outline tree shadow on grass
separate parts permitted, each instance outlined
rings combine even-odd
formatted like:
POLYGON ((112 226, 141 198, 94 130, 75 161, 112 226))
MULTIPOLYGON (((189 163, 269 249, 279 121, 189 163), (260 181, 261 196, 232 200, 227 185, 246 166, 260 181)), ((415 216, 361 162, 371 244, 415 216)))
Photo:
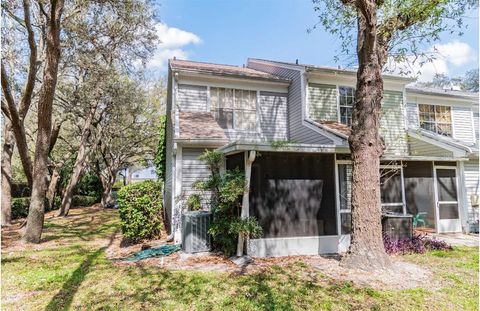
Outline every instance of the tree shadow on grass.
POLYGON ((45 310, 49 311, 60 310, 65 310, 69 309, 74 297, 80 286, 84 280, 90 269, 93 263, 107 248, 111 246, 119 230, 116 230, 110 237, 108 245, 103 247, 88 255, 78 268, 73 272, 69 278, 63 285, 59 292, 51 299, 45 310))

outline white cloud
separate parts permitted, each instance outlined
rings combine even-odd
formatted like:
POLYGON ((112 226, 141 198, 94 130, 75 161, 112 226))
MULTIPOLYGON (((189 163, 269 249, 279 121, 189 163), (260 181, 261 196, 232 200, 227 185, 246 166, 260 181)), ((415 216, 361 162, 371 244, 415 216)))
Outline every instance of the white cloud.
POLYGON ((406 61, 399 63, 390 62, 387 66, 388 69, 398 74, 405 74, 418 77, 418 81, 431 81, 436 74, 442 74, 449 75, 452 69, 468 64, 468 63, 476 60, 475 54, 472 48, 465 42, 454 41, 446 43, 434 45, 424 53, 433 58, 429 60, 427 56, 417 58, 413 57, 408 57, 406 61))
POLYGON ((190 45, 201 44, 201 39, 196 34, 169 26, 163 23, 156 24, 156 30, 159 41, 157 48, 154 54, 147 64, 147 69, 161 70, 165 70, 167 65, 168 59, 175 57, 181 59, 188 59, 189 53, 184 49, 190 45))

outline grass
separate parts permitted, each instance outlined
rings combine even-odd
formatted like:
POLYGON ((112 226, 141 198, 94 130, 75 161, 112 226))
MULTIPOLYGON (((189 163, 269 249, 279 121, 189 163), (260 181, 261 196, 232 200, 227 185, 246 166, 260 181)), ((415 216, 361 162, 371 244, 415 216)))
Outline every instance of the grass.
POLYGON ((338 281, 327 277, 316 271, 303 262, 296 262, 285 267, 272 266, 262 273, 236 275, 214 272, 179 272, 141 265, 121 266, 115 265, 105 257, 105 250, 111 238, 119 229, 117 211, 84 208, 71 211, 74 217, 65 219, 47 219, 44 236, 45 244, 39 249, 28 247, 2 250, 2 310, 64 310, 71 309, 96 310, 250 310, 478 310, 478 248, 456 248, 451 252, 435 251, 420 255, 406 255, 403 259, 429 268, 436 274, 431 287, 405 290, 378 290, 356 286, 349 282, 338 281))

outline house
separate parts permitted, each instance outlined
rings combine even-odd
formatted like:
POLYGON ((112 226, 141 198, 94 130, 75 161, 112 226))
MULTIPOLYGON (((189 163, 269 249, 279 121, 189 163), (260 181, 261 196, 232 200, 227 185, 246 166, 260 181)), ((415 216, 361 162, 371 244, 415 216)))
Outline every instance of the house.
MULTIPOLYGON (((166 214, 172 230, 178 235, 181 198, 197 191, 191 183, 209 176, 208 167, 197 158, 206 149, 218 149, 226 155, 225 169, 237 168, 245 170, 250 192, 245 194, 242 213, 256 217, 263 229, 263 237, 248 240, 248 254, 255 256, 332 253, 346 251, 350 242, 350 214, 351 164, 348 143, 357 72, 349 70, 249 58, 245 67, 205 63, 173 59, 169 63, 167 107, 167 160, 165 194, 166 214)), ((392 212, 416 215, 418 229, 436 232, 467 232, 478 225, 478 124, 478 95, 452 91, 441 91, 410 87, 413 79, 392 75, 384 75, 384 96, 381 115, 381 132, 386 144, 386 151, 381 160, 381 191, 382 209, 392 212)))
POLYGON ((126 178, 126 182, 127 184, 144 181, 149 180, 156 180, 158 179, 156 173, 155 168, 152 163, 147 166, 133 166, 129 167, 125 170, 126 178))

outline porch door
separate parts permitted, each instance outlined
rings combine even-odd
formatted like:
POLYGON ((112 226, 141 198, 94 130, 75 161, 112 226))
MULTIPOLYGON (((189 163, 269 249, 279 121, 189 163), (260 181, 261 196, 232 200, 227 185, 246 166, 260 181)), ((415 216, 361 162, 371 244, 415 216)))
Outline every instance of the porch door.
POLYGON ((437 228, 438 232, 462 232, 458 200, 458 196, 457 175, 455 167, 435 167, 434 171, 435 175, 436 210, 438 227, 437 228))

